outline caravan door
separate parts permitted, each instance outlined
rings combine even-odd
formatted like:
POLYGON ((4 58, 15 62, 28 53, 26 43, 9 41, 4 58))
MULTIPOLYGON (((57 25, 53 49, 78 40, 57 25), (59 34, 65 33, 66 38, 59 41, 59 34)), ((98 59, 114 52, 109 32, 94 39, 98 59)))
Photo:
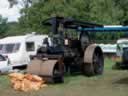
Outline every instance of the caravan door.
POLYGON ((9 66, 9 62, 8 59, 1 55, 0 56, 0 71, 1 73, 6 72, 10 70, 11 70, 11 66, 9 66))

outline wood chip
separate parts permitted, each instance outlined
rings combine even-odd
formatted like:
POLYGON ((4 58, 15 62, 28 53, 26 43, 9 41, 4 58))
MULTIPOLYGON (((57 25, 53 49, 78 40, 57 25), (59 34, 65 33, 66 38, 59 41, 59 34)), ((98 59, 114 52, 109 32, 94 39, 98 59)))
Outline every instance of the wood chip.
POLYGON ((26 92, 32 90, 38 90, 47 86, 45 83, 45 81, 43 80, 44 79, 36 75, 28 74, 14 73, 12 73, 10 74, 9 75, 11 82, 12 86, 15 90, 22 91, 26 92))

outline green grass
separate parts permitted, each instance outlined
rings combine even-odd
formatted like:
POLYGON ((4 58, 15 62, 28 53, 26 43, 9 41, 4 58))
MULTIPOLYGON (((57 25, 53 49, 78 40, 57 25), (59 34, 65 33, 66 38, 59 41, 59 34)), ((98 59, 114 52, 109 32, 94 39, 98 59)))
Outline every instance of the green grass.
POLYGON ((105 60, 105 71, 103 75, 102 76, 86 77, 82 75, 70 76, 65 76, 65 82, 62 84, 49 84, 48 87, 42 89, 38 91, 33 91, 25 93, 23 92, 19 92, 12 89, 10 85, 9 80, 7 76, 0 76, 0 96, 128 96, 128 72, 126 71, 112 70, 112 67, 114 63, 111 59, 107 58, 105 60))
POLYGON ((0 90, 1 88, 4 89, 8 88, 10 84, 8 76, 4 75, 5 76, 0 76, 0 90))
POLYGON ((116 63, 110 58, 105 58, 104 63, 104 69, 107 70, 111 70, 112 68, 112 66, 116 63))

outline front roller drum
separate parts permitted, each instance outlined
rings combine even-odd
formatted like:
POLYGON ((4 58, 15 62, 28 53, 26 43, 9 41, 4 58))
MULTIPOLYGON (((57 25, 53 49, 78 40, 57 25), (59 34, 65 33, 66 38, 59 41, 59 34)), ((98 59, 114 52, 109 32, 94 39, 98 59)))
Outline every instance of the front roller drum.
POLYGON ((45 61, 41 59, 35 58, 37 59, 32 60, 31 64, 28 65, 27 70, 28 73, 38 75, 43 77, 47 83, 60 83, 64 81, 63 78, 63 74, 64 76, 63 71, 64 67, 63 66, 63 62, 62 64, 61 60, 45 60, 45 61))
POLYGON ((104 60, 103 53, 100 47, 94 44, 93 44, 89 46, 88 46, 85 51, 84 56, 84 62, 82 68, 83 74, 88 76, 101 75, 103 73, 104 65, 104 60))

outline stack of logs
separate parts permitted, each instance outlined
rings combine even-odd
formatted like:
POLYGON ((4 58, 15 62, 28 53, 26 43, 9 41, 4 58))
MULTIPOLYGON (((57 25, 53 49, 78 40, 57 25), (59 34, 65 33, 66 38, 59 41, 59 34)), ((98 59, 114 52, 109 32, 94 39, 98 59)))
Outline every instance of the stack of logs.
POLYGON ((36 75, 27 74, 15 73, 11 73, 10 75, 9 73, 9 78, 10 76, 12 86, 15 90, 22 91, 26 92, 32 90, 38 90, 43 87, 44 87, 48 86, 46 85, 44 80, 40 77, 36 75))

